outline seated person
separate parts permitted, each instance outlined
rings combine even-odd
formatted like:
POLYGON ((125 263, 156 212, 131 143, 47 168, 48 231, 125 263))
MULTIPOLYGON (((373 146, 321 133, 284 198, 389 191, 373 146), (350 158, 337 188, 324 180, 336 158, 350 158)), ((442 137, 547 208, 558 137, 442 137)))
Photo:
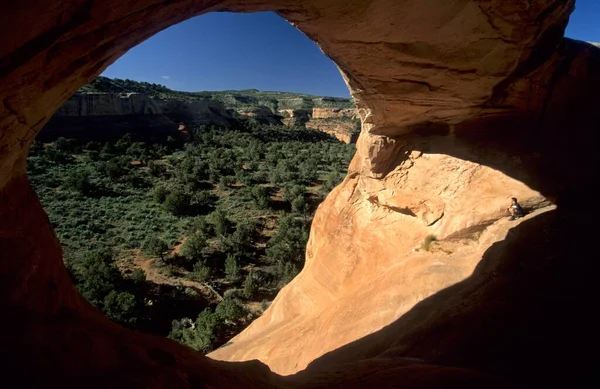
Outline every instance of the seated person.
POLYGON ((519 203, 518 204, 517 198, 513 197, 510 199, 512 200, 511 204, 507 209, 510 213, 511 215, 509 219, 510 220, 514 220, 516 219, 524 216, 524 212, 523 209, 519 203))

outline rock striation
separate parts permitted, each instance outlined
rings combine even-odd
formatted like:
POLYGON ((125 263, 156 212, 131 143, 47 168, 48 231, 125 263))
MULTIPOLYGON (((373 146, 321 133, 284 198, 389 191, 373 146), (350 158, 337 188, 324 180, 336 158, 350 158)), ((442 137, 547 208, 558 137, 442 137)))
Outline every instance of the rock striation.
POLYGON ((0 307, 4 315, 0 327, 7 338, 3 348, 10 357, 2 379, 22 386, 103 387, 321 388, 396 387, 424 388, 583 387, 595 378, 595 361, 585 355, 597 332, 588 313, 595 304, 594 255, 589 253, 599 214, 591 186, 599 163, 597 122, 600 84, 600 48, 562 37, 575 1, 418 0, 345 2, 340 0, 160 1, 56 2, 24 0, 0 13, 0 82, 0 307), (210 11, 253 11, 274 10, 315 41, 338 65, 354 97, 362 126, 355 155, 344 181, 321 203, 312 224, 304 271, 282 290, 266 313, 227 345, 207 358, 166 339, 125 331, 100 316, 74 289, 63 266, 60 246, 25 175, 25 157, 35 135, 69 96, 132 47, 170 25, 210 11), (504 208, 512 195, 524 202, 530 214, 513 224, 505 219, 504 208))

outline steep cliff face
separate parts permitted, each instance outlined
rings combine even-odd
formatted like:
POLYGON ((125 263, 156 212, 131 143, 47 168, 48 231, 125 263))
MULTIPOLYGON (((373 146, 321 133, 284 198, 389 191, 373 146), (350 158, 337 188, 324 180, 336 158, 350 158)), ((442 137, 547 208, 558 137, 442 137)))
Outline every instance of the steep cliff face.
POLYGON ((104 93, 76 93, 63 104, 56 114, 62 116, 91 116, 114 115, 156 115, 161 113, 161 110, 155 102, 146 95, 135 93, 118 94, 104 93))
POLYGON ((76 93, 68 99, 52 117, 39 134, 38 139, 45 141, 52 141, 59 137, 76 137, 80 139, 97 140, 109 140, 118 138, 127 132, 152 134, 154 136, 159 135, 174 134, 178 125, 162 113, 162 109, 154 100, 143 94, 133 93, 76 93))
POLYGON ((283 109, 278 111, 283 116, 282 123, 288 126, 303 126, 324 132, 336 137, 339 140, 348 143, 355 143, 359 133, 357 130, 360 125, 357 109, 352 108, 314 108, 310 109, 303 109, 299 110, 291 109, 283 109))
POLYGON ((357 109, 348 108, 344 109, 336 108, 313 108, 311 119, 306 123, 306 127, 315 129, 327 133, 336 137, 337 139, 346 143, 355 143, 358 137, 360 130, 360 120, 357 109))
POLYGON ((260 359, 276 372, 286 375, 305 369, 310 362, 325 354, 383 328, 401 317, 421 301, 443 289, 464 280, 471 275, 485 252, 492 244, 502 241, 514 223, 507 220, 506 208, 512 196, 516 196, 529 211, 550 206, 549 202, 539 193, 519 181, 482 163, 502 163, 505 168, 519 170, 519 161, 504 160, 500 157, 486 157, 486 149, 474 150, 460 141, 441 137, 432 137, 426 140, 414 138, 402 140, 394 168, 382 179, 360 175, 361 163, 356 157, 345 181, 329 195, 316 214, 307 250, 306 265, 301 274, 282 290, 267 312, 225 347, 210 354, 214 358, 228 360, 260 359), (440 249, 433 253, 420 247, 430 234, 438 237, 440 249), (437 151, 450 148, 456 153, 464 153, 465 159, 451 157, 437 151), (319 338, 319 342, 308 344, 302 342, 306 338, 319 338))
POLYGON ((240 110, 238 113, 243 116, 257 120, 262 123, 278 125, 282 124, 282 117, 274 113, 270 108, 261 106, 249 109, 240 110))
POLYGON ((312 113, 312 118, 315 119, 341 118, 346 118, 353 119, 358 118, 358 113, 356 109, 348 108, 343 109, 337 108, 313 108, 312 113))
POLYGON ((158 135, 175 134, 179 124, 183 123, 188 126, 207 125, 230 127, 238 121, 220 102, 208 100, 190 101, 154 99, 145 94, 137 93, 76 93, 67 100, 52 117, 39 135, 39 139, 43 141, 50 141, 62 136, 76 136, 81 139, 105 140, 117 138, 128 132, 158 135))
POLYGON ((194 101, 166 100, 156 100, 157 105, 163 114, 175 122, 185 123, 187 125, 212 125, 225 127, 229 127, 238 122, 223 105, 217 102, 208 100, 194 101))
POLYGON ((0 30, 10 38, 0 48, 0 129, 0 303, 5 315, 1 332, 11 335, 4 347, 10 359, 4 379, 19 378, 21 384, 103 387, 291 387, 295 388, 410 387, 579 387, 595 376, 593 361, 583 357, 596 331, 586 313, 595 305, 595 280, 587 237, 595 235, 598 214, 589 187, 599 166, 597 113, 600 108, 600 50, 592 45, 561 38, 575 1, 385 1, 302 0, 291 3, 283 0, 142 2, 130 1, 47 3, 43 13, 38 12, 42 3, 25 0, 9 11, 0 13, 0 30), (315 41, 338 64, 355 98, 362 126, 355 156, 345 179, 320 206, 312 226, 304 271, 280 293, 265 315, 212 357, 230 361, 260 359, 276 372, 287 374, 307 369, 289 377, 276 376, 256 361, 235 364, 212 360, 166 340, 124 331, 101 317, 75 292, 62 265, 60 247, 25 176, 24 162, 29 143, 63 100, 131 47, 165 27, 195 15, 216 10, 245 11, 276 10, 315 41), (519 197, 532 212, 514 225, 502 217, 510 196, 519 197), (437 235, 439 242, 425 244, 427 235, 437 235))

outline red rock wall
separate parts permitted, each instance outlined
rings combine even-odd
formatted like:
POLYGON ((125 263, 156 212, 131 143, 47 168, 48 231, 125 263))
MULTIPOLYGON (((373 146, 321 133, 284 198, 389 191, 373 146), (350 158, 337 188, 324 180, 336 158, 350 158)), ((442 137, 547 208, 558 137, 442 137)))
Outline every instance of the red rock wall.
POLYGON ((590 184, 597 175, 597 124, 600 50, 561 37, 575 1, 418 0, 353 2, 330 0, 175 1, 140 0, 59 2, 24 0, 0 7, 0 258, 0 307, 4 315, 0 328, 7 339, 3 348, 9 359, 4 381, 19 380, 20 386, 115 387, 399 387, 492 387, 500 382, 527 387, 576 387, 591 376, 592 368, 583 351, 594 335, 587 316, 594 304, 589 249, 597 228, 590 184), (281 379, 256 362, 230 363, 214 361, 164 339, 127 332, 106 321, 73 290, 61 262, 61 250, 40 205, 25 178, 25 160, 29 144, 46 121, 77 88, 95 77, 127 50, 162 29, 193 16, 214 10, 251 11, 274 10, 305 32, 339 65, 356 102, 363 126, 349 174, 319 208, 312 228, 305 269, 277 298, 266 314, 215 356, 229 360, 259 358, 278 372, 290 373, 308 366, 305 372, 281 379), (559 209, 545 208, 511 228, 501 222, 504 200, 515 193, 542 208, 551 200, 559 209), (414 250, 429 232, 445 238, 433 253, 414 250))

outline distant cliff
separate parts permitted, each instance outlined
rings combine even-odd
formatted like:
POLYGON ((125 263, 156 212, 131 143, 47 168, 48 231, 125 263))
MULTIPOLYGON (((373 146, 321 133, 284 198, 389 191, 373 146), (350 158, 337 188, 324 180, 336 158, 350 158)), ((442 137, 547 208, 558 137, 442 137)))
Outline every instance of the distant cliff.
POLYGON ((359 135, 360 129, 360 122, 355 108, 314 108, 309 110, 305 109, 296 110, 292 109, 285 109, 278 111, 283 117, 283 124, 290 126, 299 125, 318 130, 334 136, 339 140, 348 143, 354 143, 359 135))
POLYGON ((133 93, 77 93, 66 101, 63 105, 53 116, 38 135, 38 139, 44 141, 51 141, 59 137, 77 137, 81 139, 98 140, 110 140, 121 136, 126 132, 151 134, 157 136, 177 132, 178 124, 165 115, 159 103, 143 94, 133 93))
POLYGON ((49 141, 61 136, 97 140, 107 140, 122 136, 126 131, 148 136, 175 133, 180 124, 188 126, 207 125, 230 127, 237 125, 241 120, 250 119, 266 124, 297 126, 304 126, 326 132, 345 142, 354 142, 359 126, 352 99, 315 96, 282 92, 263 92, 255 90, 208 92, 181 92, 171 90, 161 85, 143 82, 99 77, 83 87, 60 108, 43 129, 37 139, 49 141))

